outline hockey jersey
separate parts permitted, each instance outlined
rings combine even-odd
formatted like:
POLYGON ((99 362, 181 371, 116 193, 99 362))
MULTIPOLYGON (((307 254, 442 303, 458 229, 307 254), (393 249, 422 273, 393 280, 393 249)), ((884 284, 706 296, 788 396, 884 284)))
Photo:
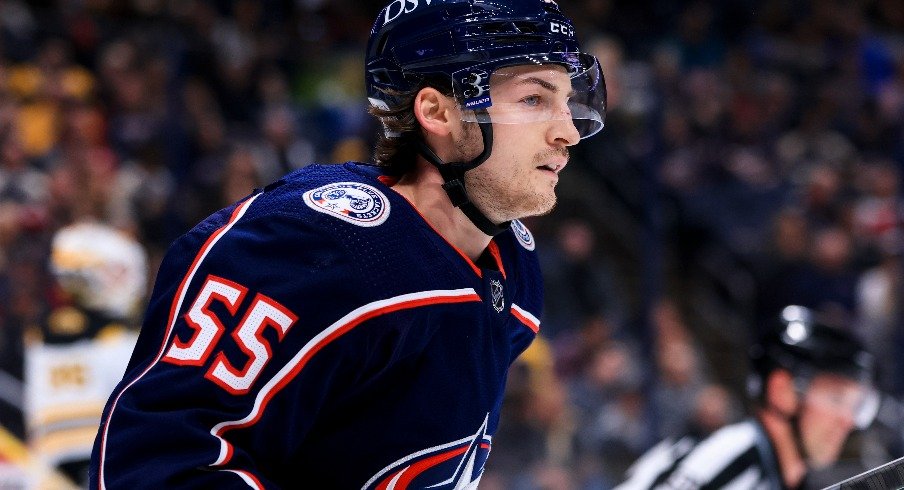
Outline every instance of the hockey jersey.
POLYGON ((786 488, 783 482, 778 461, 771 443, 762 425, 756 420, 751 418, 719 429, 703 440, 697 440, 689 436, 676 440, 666 440, 653 447, 637 460, 627 472, 627 480, 618 486, 615 490, 692 490, 713 489, 736 490, 782 490, 786 488))
POLYGON ((58 343, 32 342, 27 345, 25 353, 25 419, 28 430, 28 444, 33 456, 49 466, 58 468, 83 485, 87 480, 87 469, 97 428, 106 400, 121 378, 138 336, 132 331, 116 325, 107 327, 99 336, 58 343))
POLYGON ((58 304, 48 313, 38 328, 28 329, 24 346, 24 419, 27 428, 26 441, 32 458, 70 478, 80 487, 87 485, 90 456, 105 402, 122 377, 138 336, 137 329, 130 328, 138 305, 143 301, 148 276, 146 252, 135 239, 105 224, 91 221, 80 221, 59 229, 53 236, 49 268, 60 291, 58 304))
POLYGON ((369 165, 351 164, 305 167, 205 220, 173 244, 161 265, 137 345, 125 376, 108 401, 92 457, 92 488, 275 488, 446 489, 476 488, 496 432, 508 368, 538 332, 542 294, 540 273, 530 232, 516 220, 510 230, 493 238, 487 250, 492 266, 478 266, 438 234, 407 200, 388 186, 388 178, 369 165))

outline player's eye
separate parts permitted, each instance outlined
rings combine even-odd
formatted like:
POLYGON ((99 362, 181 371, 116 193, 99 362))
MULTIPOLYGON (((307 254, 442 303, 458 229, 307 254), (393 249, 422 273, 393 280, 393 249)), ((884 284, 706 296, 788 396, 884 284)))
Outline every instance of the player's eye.
POLYGON ((537 95, 531 95, 521 99, 521 102, 531 107, 535 107, 540 105, 541 101, 541 96, 537 95))

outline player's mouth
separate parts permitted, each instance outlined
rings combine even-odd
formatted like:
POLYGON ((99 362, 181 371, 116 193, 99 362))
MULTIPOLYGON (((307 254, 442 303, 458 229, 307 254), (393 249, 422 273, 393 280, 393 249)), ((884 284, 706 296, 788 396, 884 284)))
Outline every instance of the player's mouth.
POLYGON ((567 163, 565 162, 549 162, 542 165, 535 167, 542 172, 548 174, 552 176, 558 177, 559 171, 560 173, 567 163))

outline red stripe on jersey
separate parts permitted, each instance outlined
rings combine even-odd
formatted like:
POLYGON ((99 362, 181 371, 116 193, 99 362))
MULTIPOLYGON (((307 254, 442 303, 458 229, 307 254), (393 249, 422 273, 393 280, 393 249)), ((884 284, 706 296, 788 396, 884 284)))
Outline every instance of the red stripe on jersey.
POLYGON ((515 304, 512 304, 511 310, 510 310, 513 316, 535 333, 538 333, 540 328, 540 323, 538 319, 528 312, 515 304))
POLYGON ((506 273, 503 264, 500 251, 495 241, 491 239, 490 243, 489 243, 487 248, 491 255, 495 259, 498 269, 504 278, 506 278, 506 273))
POLYGON ((244 419, 219 423, 211 430, 211 434, 221 440, 221 456, 210 466, 222 466, 232 458, 232 446, 222 437, 225 432, 251 426, 259 421, 271 399, 297 376, 314 355, 338 338, 365 322, 376 317, 403 310, 432 305, 472 302, 481 302, 480 298, 472 288, 449 291, 430 291, 408 294, 368 304, 353 311, 310 340, 282 370, 261 389, 257 396, 254 408, 244 419))
POLYGON ((468 450, 468 446, 464 446, 447 452, 438 454, 417 462, 403 470, 403 473, 394 486, 394 490, 406 490, 413 480, 422 473, 450 459, 463 454, 468 450))
POLYGON ((156 359, 117 394, 103 423, 103 431, 101 435, 99 458, 98 489, 105 490, 104 468, 106 451, 106 439, 113 413, 123 393, 138 381, 159 362, 165 351, 174 328, 176 314, 181 308, 187 287, 193 278, 200 264, 218 240, 234 226, 260 194, 257 194, 236 206, 228 222, 210 235, 200 249, 175 293, 168 319, 168 327, 156 359))
POLYGON ((379 181, 388 187, 392 187, 398 183, 399 179, 396 177, 385 175, 381 175, 377 177, 379 181))
POLYGON ((409 468, 407 467, 391 475, 377 486, 374 490, 387 490, 394 479, 396 479, 399 474, 407 470, 409 468))
POLYGON ((256 198, 258 196, 254 196, 235 208, 227 223, 210 235, 204 244, 200 249, 179 286, 173 300, 168 319, 168 329, 157 358, 159 359, 169 342, 168 341, 174 329, 174 319, 182 304, 187 286, 193 277, 200 263, 205 257, 214 244, 234 225, 256 198))

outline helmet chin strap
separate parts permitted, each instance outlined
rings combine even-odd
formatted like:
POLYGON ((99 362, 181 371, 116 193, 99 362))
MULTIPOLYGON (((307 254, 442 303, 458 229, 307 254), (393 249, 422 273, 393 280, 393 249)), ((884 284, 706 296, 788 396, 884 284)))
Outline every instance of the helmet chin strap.
POLYGON ((444 180, 443 188, 454 206, 459 208, 474 225, 488 236, 496 236, 509 228, 510 220, 496 225, 478 209, 470 199, 465 188, 464 173, 482 164, 491 154, 493 142, 493 133, 491 121, 489 115, 485 109, 476 111, 477 118, 483 141, 483 152, 470 162, 444 162, 421 140, 418 144, 418 150, 425 159, 437 168, 444 180))

